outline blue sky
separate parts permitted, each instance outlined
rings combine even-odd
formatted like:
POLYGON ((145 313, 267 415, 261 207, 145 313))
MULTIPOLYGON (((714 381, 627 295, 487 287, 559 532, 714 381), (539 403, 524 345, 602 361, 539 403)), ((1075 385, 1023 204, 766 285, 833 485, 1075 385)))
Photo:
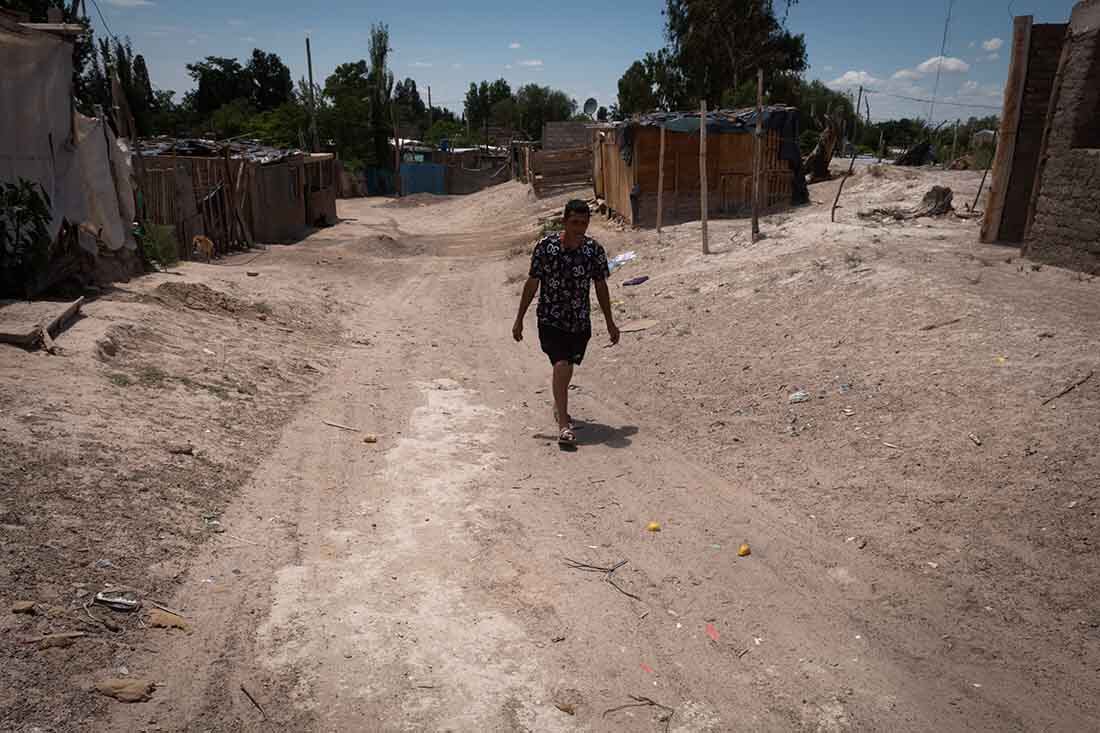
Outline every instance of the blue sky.
MULTIPOLYGON (((279 54, 297 79, 306 73, 304 38, 308 32, 312 38, 315 78, 319 83, 341 62, 366 57, 370 23, 382 21, 390 26, 394 76, 415 78, 423 96, 430 83, 433 103, 459 111, 469 81, 505 77, 514 87, 531 81, 564 89, 580 102, 592 95, 605 105, 615 101, 618 78, 632 61, 663 44, 662 0, 529 2, 493 0, 382 0, 367 3, 338 0, 310 4, 295 0, 240 0, 236 2, 147 0, 96 0, 114 34, 131 37, 136 51, 145 55, 155 87, 183 92, 192 87, 184 64, 208 55, 247 57, 255 46, 279 54)), ((982 116, 999 107, 1007 68, 1013 15, 1032 14, 1038 22, 1065 22, 1074 3, 1070 0, 955 0, 945 60, 938 63, 948 0, 933 3, 806 0, 790 9, 788 27, 806 35, 811 77, 847 90, 863 83, 877 92, 870 97, 872 118, 928 115, 928 105, 886 95, 930 98, 938 65, 941 69, 936 119, 982 116), (948 102, 980 106, 953 108, 948 102)), ((88 3, 96 32, 103 34, 103 24, 88 3)))

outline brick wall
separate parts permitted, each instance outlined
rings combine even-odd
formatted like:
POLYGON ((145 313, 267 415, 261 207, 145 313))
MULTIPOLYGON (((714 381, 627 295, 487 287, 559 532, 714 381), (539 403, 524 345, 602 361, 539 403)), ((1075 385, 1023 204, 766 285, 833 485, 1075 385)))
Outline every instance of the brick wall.
POLYGON ((1069 49, 1057 104, 1051 124, 1045 163, 1034 215, 1025 250, 1029 257, 1089 272, 1100 272, 1100 148, 1074 148, 1075 133, 1084 116, 1100 114, 1094 92, 1100 85, 1100 65, 1093 62, 1100 52, 1100 0, 1086 0, 1075 7, 1070 22, 1069 49))
POLYGON ((551 122, 545 124, 543 130, 543 150, 556 150, 591 146, 593 139, 593 131, 586 126, 590 123, 580 122, 551 122))

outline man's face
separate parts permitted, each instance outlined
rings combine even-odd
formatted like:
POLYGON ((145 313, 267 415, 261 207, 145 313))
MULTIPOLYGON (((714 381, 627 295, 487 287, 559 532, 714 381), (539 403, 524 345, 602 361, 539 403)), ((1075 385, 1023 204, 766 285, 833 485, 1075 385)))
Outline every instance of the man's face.
POLYGON ((572 213, 564 220, 563 224, 566 235, 571 239, 585 235, 591 216, 583 214, 572 213))

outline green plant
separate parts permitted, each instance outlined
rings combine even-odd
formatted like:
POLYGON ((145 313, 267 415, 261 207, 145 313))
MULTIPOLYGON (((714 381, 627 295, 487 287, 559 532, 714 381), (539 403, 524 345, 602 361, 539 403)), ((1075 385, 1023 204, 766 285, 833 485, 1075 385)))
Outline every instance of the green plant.
POLYGON ((0 183, 0 292, 13 293, 25 295, 29 285, 47 268, 50 256, 50 237, 48 227, 51 217, 51 203, 48 194, 36 183, 20 178, 17 183, 0 183))
POLYGON ((159 368, 154 366, 145 366, 138 370, 138 377, 141 384, 145 386, 156 387, 162 387, 169 378, 168 374, 159 368))
POLYGON ((178 260, 178 244, 176 239, 174 226, 146 223, 142 228, 140 236, 140 242, 144 253, 147 260, 163 268, 176 264, 178 260))
POLYGON ((133 381, 130 377, 122 373, 113 373, 108 375, 108 379, 116 386, 121 387, 126 387, 131 385, 133 381))

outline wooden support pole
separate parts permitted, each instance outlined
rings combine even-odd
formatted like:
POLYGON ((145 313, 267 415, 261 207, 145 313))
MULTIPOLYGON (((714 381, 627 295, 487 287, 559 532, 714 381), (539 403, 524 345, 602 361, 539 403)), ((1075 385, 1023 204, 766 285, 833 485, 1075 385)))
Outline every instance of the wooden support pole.
MULTIPOLYGON (((848 177, 850 177, 854 168, 854 164, 858 149, 853 144, 853 153, 850 162, 849 169, 845 177, 841 179, 831 211, 830 218, 831 222, 835 222, 835 212, 838 206, 839 199, 845 183, 848 177)), ((857 101, 856 110, 858 110, 862 101, 863 86, 859 86, 859 95, 857 101)))
POLYGON ((953 139, 951 152, 950 161, 953 164, 956 158, 956 153, 958 136, 958 132, 959 124, 960 120, 957 119, 954 126, 953 139))
POLYGON ((762 120, 763 108, 763 72, 761 67, 757 74, 757 87, 756 126, 754 136, 753 155, 752 190, 752 210, 751 241, 755 242, 760 238, 759 215, 761 195, 762 140, 763 130, 762 120))
MULTIPOLYGON (((1013 164, 1018 133, 1018 128, 1022 113, 1033 17, 1029 16, 1019 16, 1014 19, 1013 30, 1012 55, 1004 89, 1003 105, 998 132, 999 144, 995 147, 989 193, 980 231, 979 240, 987 243, 998 241, 1010 175, 1013 164)), ((1039 171, 1036 172, 1034 191, 1038 189, 1039 171)), ((1052 97, 1057 95, 1058 86, 1052 86, 1052 97)))
POLYGON ((308 34, 306 37, 306 45, 309 91, 310 125, 310 138, 309 143, 311 152, 318 152, 318 136, 316 120, 316 103, 314 91, 314 86, 310 40, 308 34))
POLYGON ((707 136, 707 105, 705 100, 700 103, 700 141, 699 145, 700 175, 701 219, 702 249, 703 254, 709 254, 708 229, 708 191, 707 168, 707 150, 706 146, 707 136))
POLYGON ((665 151, 666 141, 666 130, 663 125, 660 129, 659 160, 656 225, 658 240, 660 244, 663 219, 663 208, 664 200, 663 196, 664 186, 665 151))

